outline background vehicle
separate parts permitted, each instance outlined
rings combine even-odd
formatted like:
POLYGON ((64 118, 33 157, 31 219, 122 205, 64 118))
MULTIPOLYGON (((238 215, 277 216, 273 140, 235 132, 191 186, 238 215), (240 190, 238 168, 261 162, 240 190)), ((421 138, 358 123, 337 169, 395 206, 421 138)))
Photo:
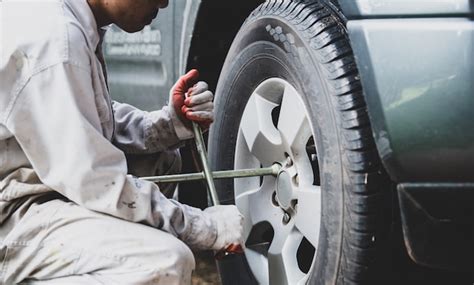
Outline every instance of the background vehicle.
MULTIPOLYGON (((246 217, 246 256, 218 264, 224 284, 296 284, 313 283, 362 284, 382 278, 388 283, 387 270, 393 267, 393 246, 397 241, 397 224, 403 229, 400 237, 408 254, 416 263, 433 268, 472 271, 474 163, 474 92, 473 2, 468 0, 437 1, 415 0, 304 0, 234 1, 170 1, 170 7, 161 14, 157 22, 140 34, 126 35, 117 31, 109 32, 105 46, 110 72, 111 93, 116 99, 129 102, 145 109, 155 109, 166 102, 169 89, 179 75, 194 66, 215 91, 217 120, 209 134, 210 161, 215 169, 248 168, 280 163, 285 170, 276 178, 219 181, 220 197, 223 203, 236 203, 246 217)), ((182 198, 198 205, 206 201, 205 191, 190 195, 183 186, 182 198)))

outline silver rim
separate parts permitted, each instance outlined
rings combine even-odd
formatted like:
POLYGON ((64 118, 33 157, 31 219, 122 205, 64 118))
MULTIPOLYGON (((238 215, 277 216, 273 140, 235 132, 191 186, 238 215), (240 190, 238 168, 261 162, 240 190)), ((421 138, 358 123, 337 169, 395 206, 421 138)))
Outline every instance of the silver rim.
POLYGON ((316 151, 308 113, 299 94, 293 86, 281 79, 271 78, 260 84, 251 96, 243 113, 236 145, 235 160, 235 169, 266 167, 278 162, 283 168, 278 177, 234 179, 236 205, 245 217, 244 229, 247 247, 244 253, 259 284, 302 284, 306 282, 316 253, 319 238, 321 217, 321 191, 319 180, 316 151))

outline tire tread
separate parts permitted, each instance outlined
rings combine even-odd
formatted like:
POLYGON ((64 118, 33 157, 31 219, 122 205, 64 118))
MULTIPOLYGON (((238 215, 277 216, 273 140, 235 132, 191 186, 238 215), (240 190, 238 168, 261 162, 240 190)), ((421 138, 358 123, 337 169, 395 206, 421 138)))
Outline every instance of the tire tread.
POLYGON ((334 96, 341 129, 340 137, 342 141, 344 157, 344 165, 349 187, 345 187, 344 231, 342 244, 341 261, 337 280, 338 284, 358 284, 365 283, 375 256, 378 214, 381 210, 380 203, 383 194, 381 187, 375 187, 371 185, 382 185, 387 178, 380 162, 371 130, 371 126, 356 64, 345 26, 343 20, 323 1, 288 0, 278 1, 268 1, 263 4, 247 20, 257 19, 262 14, 282 17, 300 31, 317 57, 320 64, 324 67, 323 72, 331 89, 330 93, 334 96))

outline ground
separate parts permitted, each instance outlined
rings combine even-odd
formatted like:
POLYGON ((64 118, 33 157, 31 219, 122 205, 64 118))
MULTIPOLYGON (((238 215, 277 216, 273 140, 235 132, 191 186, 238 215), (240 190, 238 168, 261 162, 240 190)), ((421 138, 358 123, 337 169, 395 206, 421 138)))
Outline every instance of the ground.
POLYGON ((217 269, 215 261, 213 257, 213 253, 209 251, 205 251, 201 252, 195 252, 196 264, 196 268, 193 274, 192 279, 192 285, 219 285, 221 284, 220 280, 218 276, 217 269))
MULTIPOLYGON (((401 268, 398 268, 392 272, 387 274, 392 276, 387 279, 387 285, 400 285, 398 284, 415 285, 473 285, 474 279, 471 273, 460 273, 442 272, 432 269, 424 268, 417 266, 412 262, 407 260, 401 268)), ((215 261, 213 257, 213 253, 209 251, 203 252, 195 252, 196 262, 196 269, 192 277, 192 285, 221 285, 221 283, 218 275, 215 261)))

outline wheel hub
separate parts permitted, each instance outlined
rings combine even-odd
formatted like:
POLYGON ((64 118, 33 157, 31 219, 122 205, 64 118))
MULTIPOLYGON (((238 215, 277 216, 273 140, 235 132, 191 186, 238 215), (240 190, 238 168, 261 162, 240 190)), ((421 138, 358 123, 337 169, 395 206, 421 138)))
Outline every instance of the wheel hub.
POLYGON ((277 200, 281 208, 282 208, 287 211, 291 208, 291 203, 293 196, 293 192, 290 175, 285 171, 283 169, 278 175, 276 184, 277 200))

